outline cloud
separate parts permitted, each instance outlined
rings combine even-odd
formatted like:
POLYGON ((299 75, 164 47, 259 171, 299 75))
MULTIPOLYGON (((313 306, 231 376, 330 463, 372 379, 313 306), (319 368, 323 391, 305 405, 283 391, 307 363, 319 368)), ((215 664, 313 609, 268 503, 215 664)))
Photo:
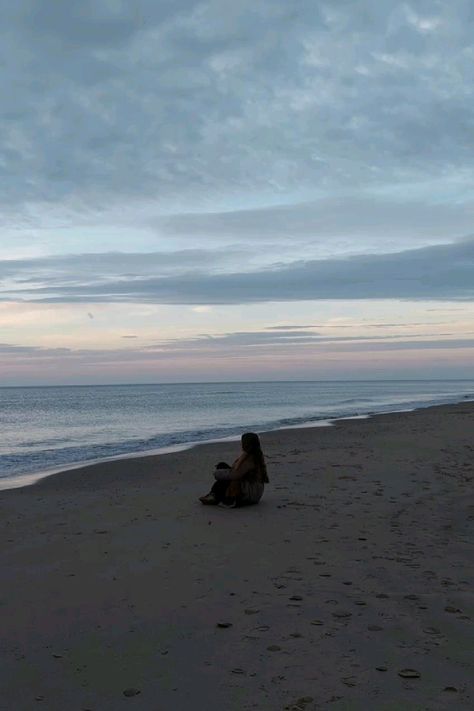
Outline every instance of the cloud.
POLYGON ((17 18, 24 17, 24 27, 29 29, 33 40, 38 39, 46 44, 56 42, 60 47, 79 48, 116 46, 124 43, 137 31, 138 27, 136 19, 131 11, 127 11, 125 4, 121 3, 95 3, 90 0, 86 0, 78 5, 69 5, 47 0, 37 3, 32 0, 24 0, 18 3, 17 18))
POLYGON ((0 199, 8 212, 21 211, 31 201, 45 205, 73 200, 79 213, 86 205, 121 207, 124 198, 148 196, 166 208, 173 202, 181 206, 251 201, 254 195, 270 198, 337 189, 425 180, 427 173, 444 186, 452 174, 471 184, 474 158, 471 149, 473 106, 469 91, 474 75, 472 51, 473 12, 468 2, 457 0, 447 3, 437 0, 414 10, 411 5, 359 0, 353 3, 304 0, 280 4, 269 0, 241 0, 237 6, 229 0, 122 1, 92 0, 76 3, 47 0, 0 0, 3 22, 0 28, 3 94, 8 96, 0 117, 1 182, 0 199))
POLYGON ((18 285, 4 289, 5 298, 54 302, 137 302, 163 304, 238 304, 264 302, 333 299, 418 299, 471 300, 474 296, 474 237, 453 244, 433 246, 391 254, 370 254, 346 258, 300 261, 261 270, 227 273, 213 273, 205 270, 154 277, 130 276, 126 255, 120 256, 128 271, 105 278, 93 274, 81 283, 65 283, 62 276, 56 279, 50 273, 48 286, 18 285))
POLYGON ((318 327, 315 325, 282 325, 280 326, 270 326, 266 327, 266 331, 291 331, 312 329, 318 327))
POLYGON ((196 237, 219 242, 225 239, 264 242, 291 239, 293 244, 297 240, 325 245, 332 250, 358 251, 369 248, 381 251, 388 242, 399 249, 402 245, 413 246, 451 239, 457 235, 467 234, 472 228, 474 216, 474 202, 470 202, 459 209, 459 204, 433 203, 428 194, 413 196, 396 196, 345 192, 345 193, 305 203, 269 206, 257 209, 183 214, 154 219, 152 223, 162 234, 174 237, 196 237))
POLYGON ((5 367, 52 366, 60 362, 64 372, 72 373, 74 368, 97 366, 135 364, 203 362, 207 364, 224 360, 247 361, 251 359, 256 363, 261 359, 267 363, 274 358, 283 358, 287 365, 291 364, 293 358, 304 359, 310 362, 312 358, 336 353, 346 357, 358 353, 373 353, 409 351, 464 350, 474 349, 474 338, 440 338, 438 334, 415 334, 411 338, 393 336, 385 337, 336 337, 308 334, 303 337, 297 332, 286 337, 281 334, 270 334, 266 331, 232 332, 215 336, 204 335, 194 338, 163 341, 149 347, 141 347, 106 349, 84 349, 33 347, 1 343, 0 356, 5 367))
POLYGON ((214 269, 229 269, 230 265, 241 257, 243 252, 235 248, 223 250, 189 249, 170 252, 133 253, 114 252, 62 255, 21 259, 0 260, 0 279, 13 281, 18 284, 30 284, 32 289, 42 282, 67 285, 106 282, 114 278, 134 280, 157 274, 164 275, 175 272, 184 273, 189 270, 196 271, 214 269))
POLYGON ((301 348, 312 349, 358 350, 360 346, 369 349, 404 349, 420 347, 437 347, 425 344, 458 344, 473 344, 474 339, 452 339, 453 333, 416 333, 408 335, 360 336, 331 336, 309 331, 302 332, 298 330, 277 333, 266 330, 260 331, 240 331, 216 335, 204 334, 191 338, 180 338, 157 343, 144 348, 144 351, 160 353, 181 353, 200 352, 206 354, 218 352, 226 353, 251 351, 257 353, 280 352, 284 350, 301 353, 301 348))
POLYGON ((71 349, 65 348, 46 348, 38 346, 30 346, 2 343, 0 343, 0 355, 4 355, 8 356, 11 355, 23 357, 24 356, 34 356, 32 357, 41 356, 62 356, 67 355, 73 352, 71 349))
MULTIPOLYGON (((218 352, 271 353, 271 348, 329 349, 311 328, 285 326, 294 310, 303 324, 322 320, 312 303, 287 310, 249 307, 264 302, 370 299, 472 300, 474 293, 473 240, 454 241, 471 233, 474 216, 474 154, 472 150, 474 62, 474 9, 467 0, 392 3, 387 0, 296 0, 288 3, 265 0, 91 0, 64 3, 57 0, 0 0, 0 92, 7 98, 0 107, 0 219, 1 225, 0 300, 50 304, 44 327, 31 316, 21 326, 10 314, 5 339, 15 341, 20 328, 27 343, 85 344, 99 338, 117 338, 123 351, 91 354, 65 351, 64 359, 157 358, 157 354, 137 349, 154 318, 134 318, 131 306, 119 322, 95 304, 188 304, 169 328, 191 333, 211 322, 229 330, 238 310, 211 307, 243 304, 249 330, 268 313, 267 337, 236 335, 214 345, 218 352), (87 304, 66 333, 63 328, 70 303, 87 304), (141 333, 139 342, 127 337, 141 333)), ((349 305, 347 309, 364 328, 365 305, 349 305)), ((384 307, 373 304, 373 321, 384 322, 384 307)), ((29 351, 25 358, 56 357, 43 351, 29 351)), ((347 308, 334 303, 329 310, 337 317, 347 308)), ((170 357, 170 346, 163 345, 163 358, 170 357)), ((388 322, 405 315, 387 315, 388 322)))

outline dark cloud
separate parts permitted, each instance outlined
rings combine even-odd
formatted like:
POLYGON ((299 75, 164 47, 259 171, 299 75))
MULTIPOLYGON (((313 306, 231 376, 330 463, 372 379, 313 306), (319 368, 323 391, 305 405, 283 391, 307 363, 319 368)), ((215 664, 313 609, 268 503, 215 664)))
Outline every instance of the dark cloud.
POLYGON ((46 348, 38 346, 29 346, 1 343, 0 343, 0 355, 10 356, 8 355, 21 356, 32 356, 36 357, 37 355, 48 356, 63 356, 72 352, 71 349, 65 348, 46 348))
POLYGON ((346 193, 342 195, 311 202, 288 205, 278 205, 264 208, 208 213, 198 213, 175 215, 153 221, 162 234, 173 236, 195 236, 220 241, 224 238, 266 241, 289 237, 323 242, 329 237, 345 238, 349 249, 356 247, 356 239, 362 244, 378 246, 390 239, 410 245, 416 236, 429 240, 459 236, 471 230, 474 218, 474 203, 465 204, 460 211, 459 204, 431 203, 429 199, 416 199, 406 196, 390 197, 382 195, 346 193))
MULTIPOLYGON (((267 329, 263 331, 239 331, 217 335, 205 334, 187 339, 179 338, 146 347, 146 351, 160 352, 169 351, 203 351, 210 352, 219 351, 229 353, 233 348, 250 349, 255 348, 260 351, 265 347, 281 349, 287 347, 317 347, 356 348, 361 344, 373 344, 375 349, 381 344, 385 344, 390 348, 393 343, 395 348, 398 344, 422 343, 435 341, 441 343, 440 338, 452 337, 453 333, 419 333, 379 336, 330 336, 317 333, 302 333, 296 330, 283 333, 270 333, 267 329)), ((452 342, 458 342, 455 338, 452 342)))
POLYGON ((54 302, 145 302, 167 304, 234 304, 279 301, 291 301, 329 299, 424 299, 471 300, 474 296, 474 239, 470 238, 453 244, 433 246, 391 254, 365 255, 347 258, 301 261, 257 271, 221 274, 202 271, 147 278, 118 275, 116 279, 100 279, 92 277, 81 284, 64 284, 61 277, 56 281, 50 274, 48 286, 6 289, 5 297, 54 302))
POLYGON ((157 274, 162 275, 175 272, 183 273, 189 270, 197 271, 204 270, 208 273, 209 269, 226 269, 245 253, 239 249, 229 249, 223 250, 190 249, 171 252, 131 253, 115 252, 62 255, 24 259, 0 260, 0 279, 13 279, 16 284, 37 284, 43 282, 53 283, 59 285, 108 282, 112 277, 127 280, 133 280, 157 274))
POLYGON ((273 326, 269 326, 264 330, 271 331, 289 331, 304 330, 316 328, 318 326, 314 325, 289 325, 273 326))
MULTIPOLYGON (((150 29, 172 18, 179 17, 181 11, 190 12, 198 5, 197 0, 161 0, 157 3, 152 0, 135 0, 133 5, 123 0, 112 2, 105 0, 83 0, 79 3, 63 3, 58 0, 43 0, 39 3, 34 0, 18 0, 13 4, 5 3, 5 13, 10 23, 19 33, 21 38, 22 30, 29 31, 30 42, 46 44, 54 40, 61 49, 67 48, 83 54, 95 48, 107 49, 121 47, 145 29, 150 29)), ((49 45, 49 52, 54 51, 54 45, 49 45)))
POLYGON ((108 4, 84 0, 80 3, 63 3, 56 0, 43 0, 39 3, 30 0, 19 3, 25 23, 25 27, 29 29, 33 38, 56 40, 61 48, 70 47, 74 49, 79 49, 89 47, 105 47, 120 44, 128 40, 138 27, 133 11, 125 9, 124 4, 120 9, 120 3, 108 4))
MULTIPOLYGON (((392 323, 386 322, 388 323, 364 323, 364 328, 375 328, 379 329, 392 328, 403 328, 417 326, 423 326, 427 323, 419 322, 392 323)), ((440 321, 436 322, 430 321, 430 326, 437 325, 445 325, 451 323, 448 321, 440 321)))

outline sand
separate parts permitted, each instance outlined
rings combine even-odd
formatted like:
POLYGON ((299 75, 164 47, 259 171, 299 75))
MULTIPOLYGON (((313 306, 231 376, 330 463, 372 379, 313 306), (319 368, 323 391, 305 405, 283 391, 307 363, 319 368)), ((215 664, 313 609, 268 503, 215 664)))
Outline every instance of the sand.
POLYGON ((206 444, 181 453, 117 461, 52 476, 30 487, 0 492, 0 616, 0 708, 10 711, 87 711, 144 711, 321 709, 373 710, 474 709, 474 646, 473 551, 474 403, 466 403, 339 423, 329 428, 295 429, 262 434, 271 481, 259 506, 230 510, 202 506, 196 498, 208 490, 214 462, 238 455, 237 443, 206 444))

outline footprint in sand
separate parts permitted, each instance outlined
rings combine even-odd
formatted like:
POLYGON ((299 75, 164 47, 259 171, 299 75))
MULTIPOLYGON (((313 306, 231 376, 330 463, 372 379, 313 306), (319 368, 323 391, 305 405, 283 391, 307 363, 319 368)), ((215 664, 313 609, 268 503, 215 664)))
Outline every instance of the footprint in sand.
POLYGON ((134 688, 128 688, 123 691, 123 695, 126 697, 132 697, 140 694, 142 692, 138 689, 134 688))
POLYGON ((421 678, 421 674, 417 670, 406 668, 405 669, 401 669, 398 673, 399 676, 406 679, 416 679, 421 678))
POLYGON ((462 610, 453 606, 449 605, 444 608, 446 612, 455 614, 456 613, 461 613, 462 611, 462 610))

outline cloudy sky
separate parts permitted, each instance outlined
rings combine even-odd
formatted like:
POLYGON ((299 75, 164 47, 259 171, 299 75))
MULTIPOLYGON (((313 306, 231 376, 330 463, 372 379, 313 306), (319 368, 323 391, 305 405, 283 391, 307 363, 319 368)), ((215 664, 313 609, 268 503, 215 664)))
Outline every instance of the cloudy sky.
POLYGON ((474 5, 472 0, 393 2, 386 0, 203 0, 86 0, 62 3, 55 0, 0 0, 0 86, 3 99, 0 109, 0 384, 31 384, 266 379, 474 377, 474 5))

